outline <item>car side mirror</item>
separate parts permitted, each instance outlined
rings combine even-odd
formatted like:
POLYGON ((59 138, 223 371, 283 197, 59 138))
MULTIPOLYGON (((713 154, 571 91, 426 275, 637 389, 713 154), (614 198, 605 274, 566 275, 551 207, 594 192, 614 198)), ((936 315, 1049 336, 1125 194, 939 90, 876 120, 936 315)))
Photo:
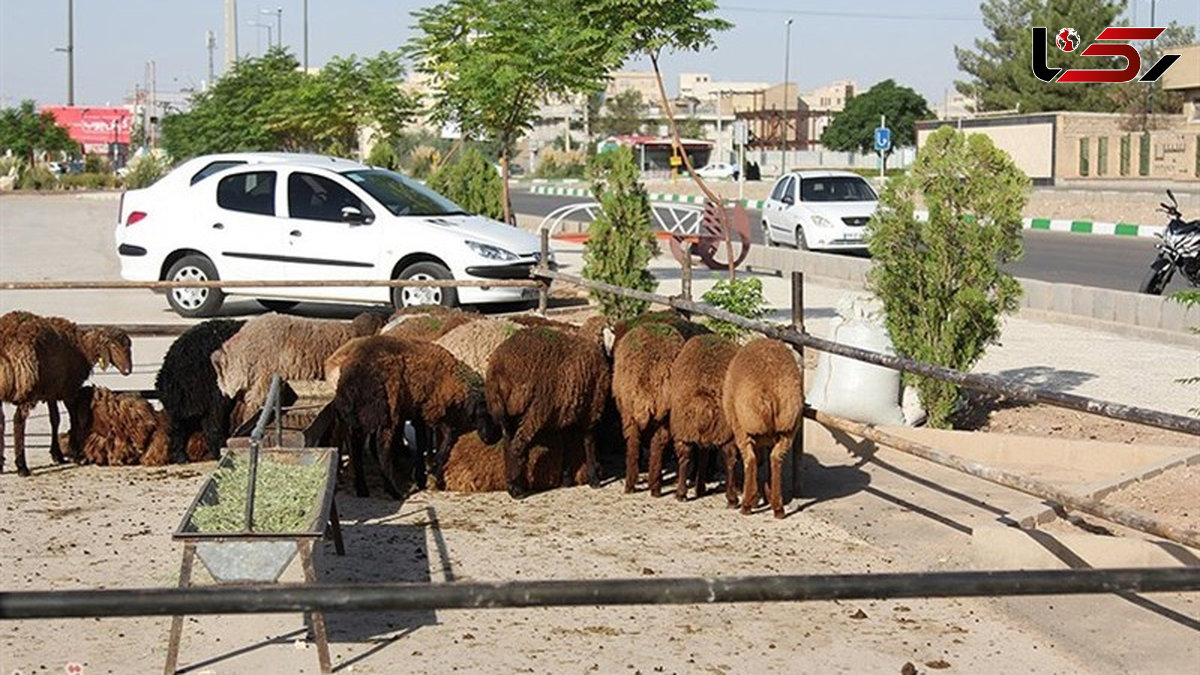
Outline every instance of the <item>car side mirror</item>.
POLYGON ((785 195, 781 198, 781 202, 788 205, 794 205, 794 200, 793 196, 789 195, 785 195))
POLYGON ((362 212, 359 208, 352 206, 346 206, 341 209, 340 215, 343 222, 347 222, 351 225, 362 225, 369 224, 371 219, 362 212))

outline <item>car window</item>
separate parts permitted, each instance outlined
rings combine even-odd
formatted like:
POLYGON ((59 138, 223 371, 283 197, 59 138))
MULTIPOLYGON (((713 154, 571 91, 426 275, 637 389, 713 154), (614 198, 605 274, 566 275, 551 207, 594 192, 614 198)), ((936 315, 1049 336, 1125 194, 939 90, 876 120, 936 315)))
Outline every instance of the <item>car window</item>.
POLYGON ((784 195, 792 198, 793 203, 795 200, 797 179, 793 176, 789 176, 784 191, 784 195))
POLYGON ((784 187, 792 179, 789 177, 784 177, 777 182, 769 198, 776 201, 782 201, 782 198, 785 193, 784 187))
POLYGON ((863 178, 847 176, 833 176, 828 177, 804 179, 801 183, 801 196, 803 201, 824 202, 847 201, 877 201, 877 196, 868 183, 863 178))
POLYGON ((466 214, 467 212, 453 202, 434 191, 410 179, 391 171, 380 169, 346 171, 343 175, 367 192, 394 215, 401 216, 429 216, 466 214))
POLYGON ((213 174, 228 168, 245 164, 247 162, 236 160, 223 160, 211 162, 191 177, 190 184, 193 185, 207 177, 213 174))
POLYGON ((275 215, 275 171, 239 173, 222 178, 218 184, 217 195, 218 207, 229 210, 266 215, 275 215))
POLYGON ((291 174, 288 180, 288 211, 291 218, 338 222, 342 221, 341 212, 344 207, 355 207, 365 214, 370 213, 360 199, 343 186, 328 178, 306 173, 295 172, 291 174))

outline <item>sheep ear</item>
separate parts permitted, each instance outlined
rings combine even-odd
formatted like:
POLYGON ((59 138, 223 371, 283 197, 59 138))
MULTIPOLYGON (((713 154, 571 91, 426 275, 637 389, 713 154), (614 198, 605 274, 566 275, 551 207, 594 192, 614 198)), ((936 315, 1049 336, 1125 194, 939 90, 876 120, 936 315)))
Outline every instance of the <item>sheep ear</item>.
POLYGON ((225 354, 222 349, 218 349, 210 355, 210 360, 216 373, 218 380, 220 379, 223 373, 225 358, 225 354))

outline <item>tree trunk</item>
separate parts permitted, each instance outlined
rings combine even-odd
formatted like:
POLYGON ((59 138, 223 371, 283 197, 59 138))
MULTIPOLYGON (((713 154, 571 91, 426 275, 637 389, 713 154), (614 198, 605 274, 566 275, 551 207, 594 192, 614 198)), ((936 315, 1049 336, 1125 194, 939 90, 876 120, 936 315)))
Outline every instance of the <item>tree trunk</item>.
POLYGON ((670 104, 666 94, 656 55, 651 53, 650 56, 665 114, 675 147, 680 153, 690 176, 708 199, 717 205, 724 225, 724 236, 727 255, 729 279, 733 280, 735 276, 734 257, 732 253, 731 234, 730 230, 731 225, 722 199, 715 195, 695 172, 689 157, 683 148, 682 143, 670 104))
POLYGON ((510 199, 509 181, 508 142, 502 142, 500 157, 502 184, 502 198, 505 223, 509 225, 515 225, 515 218, 513 217, 510 199))

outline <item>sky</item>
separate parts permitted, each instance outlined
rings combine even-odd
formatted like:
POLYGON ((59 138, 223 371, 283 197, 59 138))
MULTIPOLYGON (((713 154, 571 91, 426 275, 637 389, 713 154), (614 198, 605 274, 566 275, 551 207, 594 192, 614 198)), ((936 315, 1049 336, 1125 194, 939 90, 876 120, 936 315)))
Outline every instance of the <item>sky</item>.
MULTIPOLYGON (((670 90, 676 89, 679 72, 708 72, 717 80, 783 81, 786 52, 790 79, 805 91, 842 78, 857 81, 860 91, 887 77, 919 91, 936 107, 961 75, 957 70, 952 47, 969 44, 985 34, 976 0, 850 0, 839 3, 805 0, 720 0, 718 14, 736 25, 717 36, 715 48, 698 53, 669 53, 662 63, 670 90), (794 18, 787 50, 787 18, 794 18)), ((216 71, 219 77, 223 56, 223 0, 75 0, 75 98, 78 105, 119 104, 137 85, 146 86, 146 62, 154 60, 159 91, 200 88, 208 76, 207 29, 217 34, 216 71)), ((43 104, 66 102, 67 56, 54 48, 66 46, 67 0, 0 0, 0 108, 31 98, 43 104)), ((334 55, 367 55, 400 47, 413 35, 411 10, 435 3, 412 0, 308 0, 310 65, 318 66, 334 55)), ((249 22, 276 24, 275 9, 282 6, 283 43, 300 56, 302 0, 238 0, 239 52, 250 56, 266 49, 267 32, 249 22)), ((1164 25, 1172 19, 1190 25, 1200 24, 1200 0, 1157 0, 1156 24, 1164 25)), ((1130 0, 1128 16, 1147 26, 1151 0, 1130 0)), ((626 69, 648 69, 648 64, 630 62, 626 69)))

